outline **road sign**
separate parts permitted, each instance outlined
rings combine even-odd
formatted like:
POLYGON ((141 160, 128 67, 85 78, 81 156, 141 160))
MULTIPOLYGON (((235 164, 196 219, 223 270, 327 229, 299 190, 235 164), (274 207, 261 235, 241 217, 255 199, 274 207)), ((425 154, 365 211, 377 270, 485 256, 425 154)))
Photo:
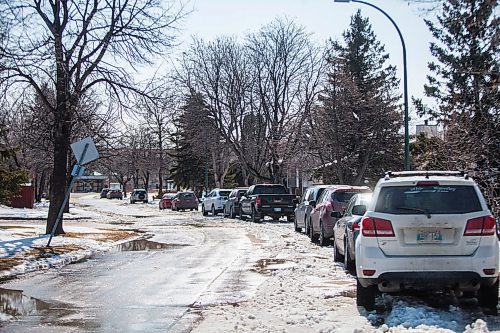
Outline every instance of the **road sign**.
POLYGON ((99 158, 99 154, 95 145, 92 138, 88 137, 72 144, 71 143, 71 148, 77 160, 77 164, 84 165, 99 158))

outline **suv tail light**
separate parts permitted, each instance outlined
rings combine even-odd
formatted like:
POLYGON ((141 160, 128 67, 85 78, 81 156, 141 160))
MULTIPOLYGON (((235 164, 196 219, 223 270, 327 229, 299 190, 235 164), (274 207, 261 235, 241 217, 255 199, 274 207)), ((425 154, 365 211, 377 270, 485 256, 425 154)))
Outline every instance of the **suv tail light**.
POLYGON ((491 216, 485 216, 472 219, 468 220, 464 232, 464 236, 483 236, 494 235, 496 226, 494 217, 490 215, 491 216))
POLYGON ((261 204, 261 197, 259 196, 257 196, 255 201, 256 205, 260 206, 261 204))
POLYGON ((391 221, 383 219, 370 217, 363 217, 361 222, 362 228, 362 232, 363 236, 368 237, 393 237, 395 236, 391 221))

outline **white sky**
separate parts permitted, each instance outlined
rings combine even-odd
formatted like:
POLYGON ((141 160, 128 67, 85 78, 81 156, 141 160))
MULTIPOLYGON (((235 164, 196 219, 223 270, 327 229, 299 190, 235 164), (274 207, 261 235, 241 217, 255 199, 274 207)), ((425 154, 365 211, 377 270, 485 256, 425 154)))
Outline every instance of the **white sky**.
MULTIPOLYGON (((194 10, 181 26, 183 30, 178 41, 182 43, 181 48, 187 48, 191 40, 191 36, 195 35, 206 40, 212 40, 218 36, 227 35, 242 37, 249 33, 257 31, 277 17, 286 17, 305 27, 306 31, 312 33, 314 38, 320 43, 329 38, 340 39, 342 32, 348 28, 351 16, 355 13, 358 8, 362 10, 362 15, 369 18, 377 38, 385 45, 387 51, 390 55, 390 63, 398 67, 398 76, 401 80, 401 94, 402 92, 402 45, 396 30, 389 20, 380 12, 366 5, 355 3, 336 3, 332 0, 192 0, 189 4, 194 10)), ((389 14, 399 27, 405 40, 407 51, 409 96, 423 97, 423 86, 426 82, 427 64, 432 58, 429 51, 429 42, 433 39, 423 20, 422 13, 416 4, 408 5, 408 1, 402 0, 365 0, 379 7, 389 14)))

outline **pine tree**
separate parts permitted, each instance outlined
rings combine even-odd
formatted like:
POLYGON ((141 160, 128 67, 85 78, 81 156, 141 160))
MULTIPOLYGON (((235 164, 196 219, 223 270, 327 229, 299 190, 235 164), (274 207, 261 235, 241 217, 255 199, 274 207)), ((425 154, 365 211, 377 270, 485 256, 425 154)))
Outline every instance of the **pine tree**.
POLYGON ((331 174, 330 181, 351 184, 362 184, 365 178, 378 178, 384 170, 403 168, 401 156, 402 139, 398 132, 402 124, 402 118, 396 104, 398 97, 396 90, 399 82, 395 77, 395 67, 385 65, 389 57, 381 43, 377 39, 367 18, 363 18, 359 10, 351 19, 350 27, 343 35, 343 43, 333 41, 328 60, 330 70, 326 92, 321 96, 322 106, 317 124, 322 123, 321 131, 326 142, 321 146, 332 151, 328 159, 331 163, 331 174))
POLYGON ((28 176, 27 171, 14 167, 10 162, 15 155, 15 149, 6 147, 3 139, 7 134, 7 130, 4 126, 0 125, 0 203, 9 204, 12 197, 19 193, 20 185, 28 180, 28 176))
POLYGON ((498 170, 500 166, 500 116, 498 104, 500 98, 498 86, 499 82, 499 52, 498 37, 500 33, 497 6, 498 0, 475 0, 453 1, 443 1, 441 14, 437 18, 437 22, 426 21, 434 37, 437 41, 431 44, 430 49, 437 62, 429 63, 429 68, 435 75, 427 77, 429 82, 425 87, 426 95, 435 99, 438 105, 436 109, 420 108, 420 115, 426 115, 438 121, 444 128, 444 141, 448 169, 474 169, 474 175, 479 181, 491 204, 500 210, 499 196, 500 178, 498 170))
POLYGON ((199 121, 203 106, 200 95, 192 94, 186 98, 186 102, 174 121, 176 131, 172 136, 172 140, 174 148, 170 155, 175 158, 175 164, 170 170, 170 178, 175 182, 179 189, 182 188, 195 190, 198 194, 202 192, 204 187, 204 180, 207 164, 206 158, 208 158, 203 151, 203 121, 199 121))

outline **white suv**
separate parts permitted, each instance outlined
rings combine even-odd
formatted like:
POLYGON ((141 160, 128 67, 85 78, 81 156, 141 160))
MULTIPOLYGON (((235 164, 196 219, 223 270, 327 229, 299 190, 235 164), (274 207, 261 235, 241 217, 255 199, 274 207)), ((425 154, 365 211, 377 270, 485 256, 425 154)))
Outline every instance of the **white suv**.
POLYGON ((499 291, 499 249, 495 221, 476 183, 464 173, 447 171, 409 171, 397 173, 388 172, 384 178, 379 180, 374 190, 372 200, 367 207, 361 223, 360 233, 356 241, 355 255, 357 278, 357 304, 369 310, 373 308, 377 292, 422 291, 453 291, 458 295, 469 295, 476 297, 480 306, 496 313, 499 291))
POLYGON ((222 189, 216 188, 211 191, 205 198, 202 203, 202 214, 206 216, 209 210, 215 217, 219 212, 223 212, 224 208, 224 204, 225 204, 232 190, 230 189, 222 189))

